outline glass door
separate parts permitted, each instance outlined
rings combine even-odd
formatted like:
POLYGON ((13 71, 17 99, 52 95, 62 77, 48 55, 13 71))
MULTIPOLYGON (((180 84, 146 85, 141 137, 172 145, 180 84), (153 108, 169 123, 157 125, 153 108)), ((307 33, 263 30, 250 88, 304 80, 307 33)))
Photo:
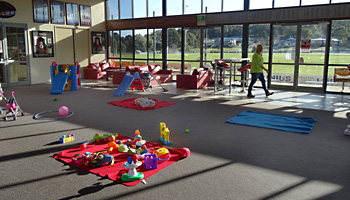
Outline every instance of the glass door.
POLYGON ((3 23, 1 31, 1 44, 2 46, 0 55, 1 57, 0 68, 1 66, 1 77, 0 79, 3 86, 7 86, 26 85, 30 84, 29 75, 28 59, 27 48, 27 39, 26 35, 27 31, 26 25, 18 24, 11 24, 3 23))
POLYGON ((295 90, 302 88, 318 88, 322 89, 323 85, 323 78, 325 58, 326 42, 327 24, 323 23, 317 24, 316 22, 311 24, 273 25, 273 48, 271 82, 271 86, 276 86, 289 87, 295 90))
POLYGON ((297 32, 297 25, 273 25, 273 46, 272 59, 271 82, 271 86, 280 86, 293 87, 294 83, 294 73, 296 56, 297 32))

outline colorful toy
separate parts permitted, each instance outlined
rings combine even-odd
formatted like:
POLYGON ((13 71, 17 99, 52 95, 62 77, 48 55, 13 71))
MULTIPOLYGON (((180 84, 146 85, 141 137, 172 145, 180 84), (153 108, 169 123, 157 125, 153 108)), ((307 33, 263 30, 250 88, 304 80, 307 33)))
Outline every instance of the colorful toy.
POLYGON ((53 62, 50 67, 51 77, 51 84, 52 86, 50 92, 52 94, 60 94, 64 91, 71 90, 71 91, 80 89, 80 81, 81 77, 80 72, 80 66, 77 62, 73 65, 69 65, 65 64, 57 65, 57 63, 53 62))
POLYGON ((159 161, 165 161, 169 160, 171 155, 168 149, 163 147, 161 148, 160 148, 153 152, 155 154, 156 154, 157 157, 159 161))
POLYGON ((169 129, 166 126, 164 122, 161 122, 160 125, 160 140, 166 145, 170 145, 171 143, 170 138, 169 140, 170 133, 169 129))
POLYGON ((146 170, 157 169, 158 167, 158 159, 156 155, 157 154, 147 154, 146 156, 145 154, 144 161, 145 168, 146 170))
POLYGON ((69 111, 68 107, 64 106, 61 106, 59 109, 59 113, 61 116, 65 116, 68 115, 69 111))
POLYGON ((107 155, 107 151, 100 151, 102 152, 93 153, 87 152, 81 157, 83 157, 84 165, 86 166, 90 166, 95 168, 114 164, 114 158, 112 155, 108 154, 107 155))
MULTIPOLYGON (((23 112, 18 104, 14 95, 14 91, 12 91, 12 97, 11 99, 7 99, 3 94, 4 93, 0 85, 0 92, 1 99, 3 99, 4 100, 6 104, 7 112, 6 112, 4 117, 3 118, 6 122, 8 119, 8 114, 11 113, 13 118, 13 120, 17 120, 17 116, 19 112, 20 112, 22 116, 24 116, 24 112, 23 112)), ((2 113, 2 111, 0 108, 0 113, 2 113)))
POLYGON ((117 153, 119 147, 118 143, 117 145, 114 141, 112 141, 108 143, 108 153, 117 153))
POLYGON ((93 138, 93 142, 101 142, 116 141, 114 140, 118 137, 118 133, 112 134, 111 135, 107 134, 103 134, 102 136, 98 133, 96 133, 93 138))
POLYGON ((63 136, 59 138, 59 142, 62 143, 70 142, 75 140, 75 138, 74 134, 70 133, 67 135, 63 135, 63 136))
POLYGON ((154 107, 156 104, 154 100, 148 98, 140 97, 141 98, 137 98, 134 100, 136 105, 138 105, 142 107, 143 108, 154 107))
POLYGON ((135 154, 132 158, 130 157, 129 157, 127 162, 123 165, 127 170, 128 168, 128 173, 126 173, 121 176, 121 180, 125 182, 129 182, 143 179, 144 178, 144 174, 140 172, 137 172, 136 169, 137 168, 142 165, 142 162, 138 161, 138 159, 136 155, 135 154))
POLYGON ((189 133, 190 130, 188 129, 186 129, 186 133, 189 133))

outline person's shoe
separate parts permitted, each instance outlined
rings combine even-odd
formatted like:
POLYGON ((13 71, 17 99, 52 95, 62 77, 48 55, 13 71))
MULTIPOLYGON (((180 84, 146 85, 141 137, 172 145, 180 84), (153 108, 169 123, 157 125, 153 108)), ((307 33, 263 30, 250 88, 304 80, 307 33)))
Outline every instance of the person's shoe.
POLYGON ((266 94, 266 98, 267 97, 274 94, 274 92, 270 92, 266 94))
POLYGON ((255 96, 251 94, 248 94, 247 97, 250 98, 254 98, 255 96))

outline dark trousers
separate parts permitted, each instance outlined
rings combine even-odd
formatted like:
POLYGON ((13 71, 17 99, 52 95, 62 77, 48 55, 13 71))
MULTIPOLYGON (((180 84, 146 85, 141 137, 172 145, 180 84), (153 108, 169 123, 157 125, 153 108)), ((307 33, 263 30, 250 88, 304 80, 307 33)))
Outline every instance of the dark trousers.
POLYGON ((251 94, 252 89, 258 78, 260 80, 263 88, 265 92, 265 94, 268 94, 269 92, 266 86, 266 82, 264 76, 264 74, 262 73, 251 73, 251 80, 250 84, 248 88, 248 94, 251 94))

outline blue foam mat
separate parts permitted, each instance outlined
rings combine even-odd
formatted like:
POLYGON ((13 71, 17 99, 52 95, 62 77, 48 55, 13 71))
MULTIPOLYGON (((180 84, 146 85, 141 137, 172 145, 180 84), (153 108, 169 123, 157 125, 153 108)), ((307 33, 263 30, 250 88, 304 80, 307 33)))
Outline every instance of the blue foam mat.
POLYGON ((225 122, 230 123, 243 125, 252 126, 266 128, 298 133, 309 134, 311 131, 316 121, 316 119, 308 117, 299 117, 280 115, 274 114, 262 113, 250 111, 245 111, 230 119, 225 122))

